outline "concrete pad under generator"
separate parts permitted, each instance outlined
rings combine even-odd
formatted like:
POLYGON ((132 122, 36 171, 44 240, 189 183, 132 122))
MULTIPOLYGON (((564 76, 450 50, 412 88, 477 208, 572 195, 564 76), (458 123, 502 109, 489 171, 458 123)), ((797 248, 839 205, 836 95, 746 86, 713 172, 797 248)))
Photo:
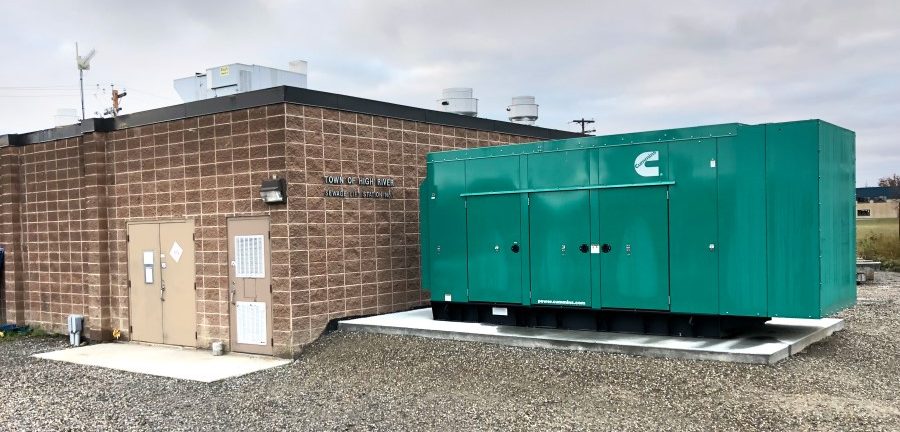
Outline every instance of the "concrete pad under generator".
POLYGON ((657 357, 759 364, 773 364, 799 352, 808 346, 844 328, 844 320, 831 318, 815 319, 795 319, 775 318, 765 324, 764 329, 732 338, 716 339, 646 335, 504 326, 476 323, 437 321, 433 319, 431 310, 426 308, 409 311, 341 321, 338 327, 343 330, 414 336, 444 339, 490 343, 511 346, 592 351, 657 357))

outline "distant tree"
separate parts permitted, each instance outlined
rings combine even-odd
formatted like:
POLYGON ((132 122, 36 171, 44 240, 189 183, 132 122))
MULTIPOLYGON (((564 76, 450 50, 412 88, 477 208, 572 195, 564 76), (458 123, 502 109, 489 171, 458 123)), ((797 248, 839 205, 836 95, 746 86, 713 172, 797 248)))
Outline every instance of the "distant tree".
POLYGON ((896 174, 892 174, 894 175, 879 179, 879 184, 878 182, 879 187, 900 187, 900 175, 896 174))

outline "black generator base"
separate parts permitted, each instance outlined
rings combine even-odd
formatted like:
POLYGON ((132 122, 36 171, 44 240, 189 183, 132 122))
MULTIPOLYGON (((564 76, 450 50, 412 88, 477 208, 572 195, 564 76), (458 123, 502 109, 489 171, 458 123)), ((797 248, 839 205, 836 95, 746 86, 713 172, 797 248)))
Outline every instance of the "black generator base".
POLYGON ((574 308, 471 303, 457 303, 432 301, 433 319, 443 321, 474 322, 526 327, 615 332, 654 335, 717 338, 729 337, 759 328, 771 318, 765 317, 747 317, 685 314, 655 311, 627 310, 602 310, 574 308))

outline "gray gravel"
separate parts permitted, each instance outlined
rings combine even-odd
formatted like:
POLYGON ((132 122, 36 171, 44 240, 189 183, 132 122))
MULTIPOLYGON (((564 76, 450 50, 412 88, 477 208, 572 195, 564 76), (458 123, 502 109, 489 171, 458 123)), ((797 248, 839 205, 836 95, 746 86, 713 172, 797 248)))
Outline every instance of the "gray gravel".
POLYGON ((0 342, 0 431, 15 430, 557 430, 900 430, 900 274, 879 273, 880 283, 860 288, 858 306, 841 314, 847 321, 847 329, 772 367, 657 359, 618 355, 504 347, 481 344, 368 334, 332 333, 313 345, 292 365, 218 383, 202 384, 39 360, 27 355, 64 347, 62 339, 30 339, 0 342))

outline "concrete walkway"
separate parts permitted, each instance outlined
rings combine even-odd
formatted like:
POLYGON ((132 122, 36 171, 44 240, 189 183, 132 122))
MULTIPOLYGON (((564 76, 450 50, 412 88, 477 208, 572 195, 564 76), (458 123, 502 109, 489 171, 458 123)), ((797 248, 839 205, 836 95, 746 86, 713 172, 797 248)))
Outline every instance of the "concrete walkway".
POLYGON ((435 338, 492 343, 512 346, 583 350, 660 357, 762 364, 773 364, 799 352, 811 344, 829 336, 836 331, 843 329, 844 323, 842 319, 794 319, 776 318, 769 321, 761 331, 729 339, 713 339, 661 336, 503 326, 475 323, 435 321, 429 308, 349 320, 339 322, 339 328, 344 330, 418 336, 435 338))
POLYGON ((288 364, 290 360, 261 356, 232 353, 222 356, 213 356, 210 351, 188 348, 130 343, 103 343, 33 355, 38 358, 113 369, 136 373, 209 383, 288 364))

